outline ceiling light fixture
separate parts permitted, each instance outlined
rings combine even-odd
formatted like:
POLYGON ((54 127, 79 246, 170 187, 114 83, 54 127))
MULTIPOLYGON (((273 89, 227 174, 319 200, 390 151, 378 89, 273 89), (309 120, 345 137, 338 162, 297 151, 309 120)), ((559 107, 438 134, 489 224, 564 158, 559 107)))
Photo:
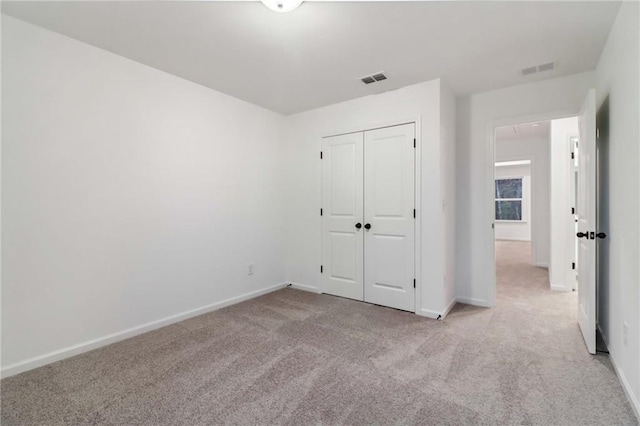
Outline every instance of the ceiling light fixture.
POLYGON ((264 5, 273 11, 281 13, 288 12, 292 11, 298 7, 299 7, 303 0, 261 0, 264 5))

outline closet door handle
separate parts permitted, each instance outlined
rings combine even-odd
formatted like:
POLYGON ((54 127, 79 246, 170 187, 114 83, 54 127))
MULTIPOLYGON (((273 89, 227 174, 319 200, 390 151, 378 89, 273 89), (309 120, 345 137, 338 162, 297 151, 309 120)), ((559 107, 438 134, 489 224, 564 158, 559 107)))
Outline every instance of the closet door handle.
POLYGON ((364 225, 364 228, 368 230, 371 228, 371 224, 368 223, 364 225))
POLYGON ((362 224, 360 223, 358 223, 354 226, 358 229, 362 228, 362 224))
POLYGON ((575 235, 579 238, 585 238, 585 236, 588 240, 589 238, 588 231, 587 233, 579 232, 575 235))

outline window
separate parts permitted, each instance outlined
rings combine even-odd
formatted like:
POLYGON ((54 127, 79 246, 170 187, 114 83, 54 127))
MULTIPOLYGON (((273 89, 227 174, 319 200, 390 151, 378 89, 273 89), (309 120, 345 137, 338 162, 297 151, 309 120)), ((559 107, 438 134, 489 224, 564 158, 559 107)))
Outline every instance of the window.
POLYGON ((510 178, 506 179, 495 179, 495 219, 501 221, 523 221, 522 209, 523 199, 523 178, 510 178))

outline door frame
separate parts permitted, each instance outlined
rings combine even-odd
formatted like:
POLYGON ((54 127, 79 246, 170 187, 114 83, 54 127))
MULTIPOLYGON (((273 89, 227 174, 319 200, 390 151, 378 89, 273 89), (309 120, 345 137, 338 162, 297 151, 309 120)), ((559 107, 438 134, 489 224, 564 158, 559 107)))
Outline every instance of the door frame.
MULTIPOLYGON (((421 307, 422 284, 421 273, 421 187, 422 170, 421 165, 422 154, 421 115, 417 115, 409 118, 384 121, 370 122, 366 122, 362 124, 339 128, 332 131, 324 131, 317 139, 320 152, 322 149, 322 139, 352 133, 362 132, 384 128, 398 126, 408 124, 414 124, 416 144, 414 160, 414 203, 416 210, 416 216, 414 224, 414 274, 416 282, 414 305, 414 313, 420 315, 421 307)), ((322 255, 323 251, 322 240, 322 217, 319 228, 320 238, 320 254, 319 265, 322 265, 322 255)), ((318 268, 319 279, 318 280, 319 284, 318 293, 324 293, 322 274, 318 268)), ((319 209, 323 207, 322 190, 321 185, 319 193, 319 209)), ((320 181, 322 185, 322 167, 320 167, 320 181)))
POLYGON ((560 111, 523 115, 496 119, 488 122, 486 126, 486 154, 485 161, 486 179, 484 191, 486 203, 484 203, 485 215, 489 219, 488 226, 488 231, 485 235, 485 247, 490 252, 491 260, 491 264, 487 271, 486 280, 487 307, 495 307, 497 287, 496 274, 495 237, 495 199, 494 195, 495 187, 495 129, 499 127, 511 126, 519 124, 552 120, 573 117, 579 115, 579 110, 558 110, 560 111))

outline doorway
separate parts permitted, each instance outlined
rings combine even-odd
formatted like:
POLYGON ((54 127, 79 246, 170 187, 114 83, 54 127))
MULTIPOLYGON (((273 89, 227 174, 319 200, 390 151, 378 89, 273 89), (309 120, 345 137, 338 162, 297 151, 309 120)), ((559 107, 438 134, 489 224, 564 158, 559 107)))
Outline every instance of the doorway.
POLYGON ((323 292, 330 294, 409 311, 415 311, 415 140, 415 123, 405 124, 322 138, 322 263, 321 268, 323 292))
MULTIPOLYGON (((549 216, 549 229, 541 234, 548 236, 548 264, 533 265, 548 268, 549 291, 571 292, 577 288, 577 320, 589 353, 595 353, 596 320, 596 265, 595 258, 597 238, 605 238, 605 233, 596 232, 596 139, 595 90, 590 90, 586 96, 578 116, 562 118, 547 117, 551 123, 547 141, 548 153, 536 157, 534 163, 549 161, 549 184, 543 191, 549 190, 549 206, 545 209, 549 216), (576 167, 578 180, 575 187, 576 167), (580 147, 577 157, 576 145, 580 147), (576 220, 579 226, 576 234, 576 220), (576 270, 579 284, 576 283, 576 270)), ((517 121, 507 126, 493 126, 490 141, 490 146, 494 159, 500 154, 499 147, 501 127, 511 127, 516 130, 517 121)), ((492 172, 492 183, 494 195, 491 203, 495 214, 502 214, 495 205, 503 200, 496 199, 496 173, 492 172)), ((499 263, 495 261, 496 285, 493 290, 494 304, 500 282, 499 263)), ((519 122, 531 127, 541 127, 541 120, 533 119, 519 122)), ((540 220, 532 220, 532 240, 536 228, 540 231, 540 220)), ((494 224, 494 241, 499 217, 494 224)), ((539 197, 534 204, 541 205, 539 197)))
POLYGON ((506 303, 517 303, 518 297, 530 297, 538 292, 549 290, 550 224, 550 190, 551 168, 550 154, 551 144, 551 120, 526 122, 496 128, 494 147, 494 222, 496 289, 498 299, 506 303))
MULTIPOLYGON (((530 265, 547 270, 548 275, 548 288, 557 291, 571 291, 576 289, 577 256, 576 251, 576 232, 577 196, 576 184, 578 153, 579 120, 576 116, 534 121, 525 121, 495 128, 493 142, 495 163, 493 170, 494 200, 494 240, 499 241, 523 241, 529 244, 512 245, 531 251, 530 265)), ((496 256, 496 265, 501 260, 496 256)))
MULTIPOLYGON (((578 117, 563 118, 521 123, 495 128, 494 155, 496 160, 494 172, 495 188, 495 228, 494 235, 497 242, 506 241, 523 241, 529 244, 511 244, 514 249, 528 250, 531 254, 530 265, 544 269, 547 274, 547 288, 557 291, 571 291, 576 289, 577 254, 576 250, 577 186, 578 143, 579 123, 578 117)), ((496 250, 496 264, 499 270, 500 259, 496 250)))

